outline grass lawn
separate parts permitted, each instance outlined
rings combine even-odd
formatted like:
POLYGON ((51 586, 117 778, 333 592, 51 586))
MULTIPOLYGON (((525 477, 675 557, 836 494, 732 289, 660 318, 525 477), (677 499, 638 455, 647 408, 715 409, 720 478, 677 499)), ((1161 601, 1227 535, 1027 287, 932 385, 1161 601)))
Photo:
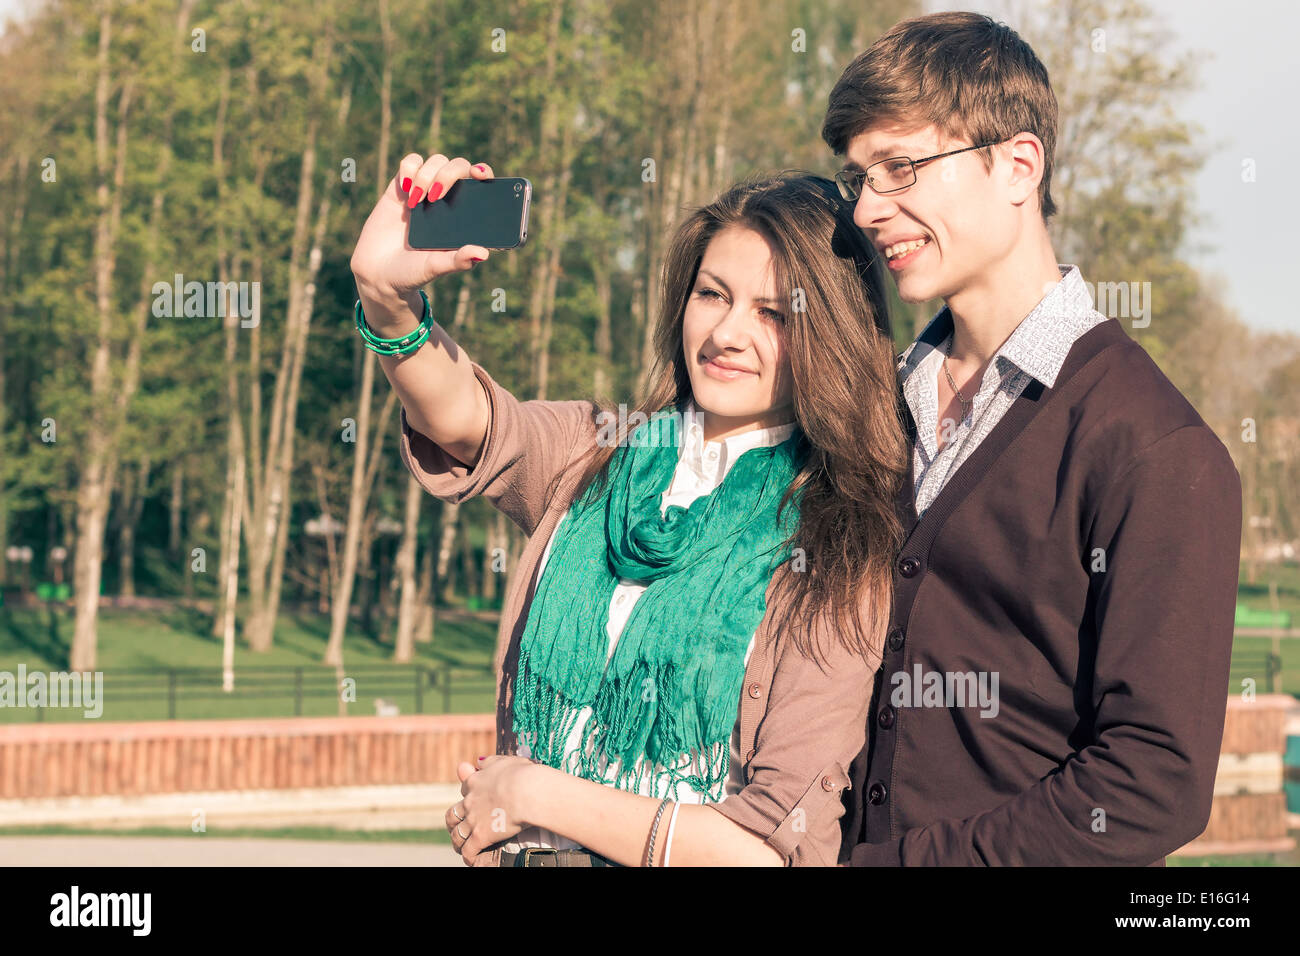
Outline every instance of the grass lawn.
POLYGON ((1249 582, 1248 566, 1243 564, 1239 579, 1238 602, 1256 610, 1267 611, 1272 609, 1269 583, 1276 580, 1278 596, 1278 610, 1291 612, 1292 618, 1292 627, 1300 627, 1300 564, 1292 563, 1259 565, 1255 582, 1249 582))
MULTIPOLYGON (((1278 610, 1292 613, 1292 627, 1300 627, 1300 564, 1260 565, 1254 584, 1249 581, 1248 568, 1243 564, 1240 575, 1237 602, 1255 610, 1264 611, 1273 610, 1269 582, 1275 582, 1277 587, 1278 610)), ((1282 638, 1275 641, 1270 638, 1238 636, 1234 642, 1234 666, 1245 656, 1254 660, 1269 652, 1276 646, 1282 661, 1280 691, 1300 697, 1300 638, 1282 638)), ((1260 693, 1268 690, 1263 674, 1256 674, 1260 693)), ((1234 667, 1233 690, 1239 690, 1241 673, 1234 667)))
MULTIPOLYGON (((1257 692, 1262 693, 1269 691, 1262 669, 1254 667, 1238 669, 1237 662, 1243 659, 1254 661, 1272 649, 1272 640, 1268 638, 1238 636, 1234 642, 1234 680, 1230 685, 1231 690, 1238 693, 1242 689, 1241 678, 1245 676, 1254 676, 1257 680, 1257 692)), ((1279 640, 1281 668, 1279 692, 1300 696, 1300 639, 1291 638, 1279 640)))
MULTIPOLYGON (((320 665, 328 639, 329 617, 322 615, 281 614, 272 651, 257 655, 237 639, 234 657, 235 691, 225 695, 218 685, 223 643, 210 634, 210 617, 181 607, 165 612, 107 608, 100 610, 97 669, 104 673, 102 720, 167 719, 167 676, 145 677, 121 673, 125 669, 208 668, 207 686, 185 686, 186 676, 177 692, 176 717, 193 719, 294 716, 293 673, 256 674, 254 667, 304 667, 303 716, 326 716, 339 714, 338 695, 334 688, 334 670, 320 665)), ((451 712, 490 713, 494 698, 489 672, 495 640, 495 623, 450 612, 437 618, 433 643, 416 645, 416 663, 466 668, 452 681, 451 712)), ((0 608, 0 671, 15 672, 20 663, 30 672, 66 670, 72 631, 71 610, 61 610, 53 616, 46 610, 0 608)), ((356 700, 348 705, 350 715, 374 715, 376 697, 395 703, 403 714, 416 713, 415 667, 391 664, 392 646, 367 637, 354 622, 344 640, 345 671, 356 680, 356 700), (367 677, 364 666, 384 665, 388 673, 367 677)), ((0 708, 0 722, 32 722, 39 712, 45 720, 84 720, 83 709, 34 708, 0 708)), ((422 713, 442 712, 443 692, 429 688, 424 691, 422 713)))
MULTIPOLYGON (((286 613, 279 617, 272 651, 256 655, 238 640, 235 653, 235 690, 227 695, 218 686, 222 642, 210 634, 210 619, 200 612, 179 606, 166 612, 105 608, 99 612, 99 669, 104 673, 103 714, 105 720, 168 719, 167 676, 127 675, 125 669, 205 668, 206 685, 182 674, 175 696, 175 716, 180 719, 278 717, 295 715, 294 674, 289 670, 259 675, 257 667, 305 668, 301 712, 305 717, 338 715, 339 707, 333 669, 321 666, 330 622, 327 615, 286 613)), ((415 667, 391 664, 392 646, 365 635, 354 621, 344 643, 345 672, 356 681, 356 700, 348 704, 349 714, 373 715, 379 698, 396 705, 402 714, 443 712, 486 713, 492 710, 494 695, 488 672, 495 640, 495 623, 449 609, 440 611, 432 644, 416 644, 417 663, 467 668, 452 677, 449 701, 440 688, 425 687, 417 704, 415 667), (365 672, 365 665, 391 665, 383 675, 365 672)), ((0 607, 0 671, 15 672, 21 663, 30 672, 66 670, 72 627, 72 612, 0 607)), ((1277 581, 1279 606, 1300 618, 1300 565, 1261 565, 1254 584, 1243 566, 1238 601, 1258 610, 1270 608, 1269 580, 1277 581)), ((1238 692, 1242 676, 1256 676, 1260 692, 1268 690, 1256 663, 1275 646, 1270 638, 1238 637, 1234 646, 1234 674, 1227 691, 1238 692)), ((84 719, 82 708, 0 708, 0 723, 84 719)), ((1281 691, 1300 696, 1300 638, 1277 641, 1282 660, 1281 691)))
POLYGON ((1185 857, 1174 856, 1166 858, 1168 867, 1293 867, 1300 866, 1300 850, 1293 850, 1287 853, 1268 854, 1185 857))

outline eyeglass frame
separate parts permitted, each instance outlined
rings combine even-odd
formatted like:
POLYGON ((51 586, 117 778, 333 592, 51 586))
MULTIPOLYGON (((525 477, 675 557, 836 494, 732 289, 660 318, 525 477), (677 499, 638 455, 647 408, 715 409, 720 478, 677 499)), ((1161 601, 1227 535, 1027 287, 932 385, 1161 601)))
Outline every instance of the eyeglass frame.
POLYGON ((845 201, 856 202, 862 195, 861 185, 865 182, 877 195, 886 195, 909 188, 917 182, 916 167, 921 164, 942 158, 978 149, 987 148, 1001 143, 987 143, 962 148, 914 160, 907 156, 895 156, 875 161, 860 171, 852 171, 841 169, 835 173, 834 179, 840 191, 841 196, 845 201), (870 169, 877 165, 897 160, 907 160, 911 167, 912 181, 905 185, 886 190, 877 190, 867 179, 870 169), (851 188, 847 179, 850 175, 857 180, 856 186, 851 188), (846 190, 856 194, 852 196, 845 195, 846 190))

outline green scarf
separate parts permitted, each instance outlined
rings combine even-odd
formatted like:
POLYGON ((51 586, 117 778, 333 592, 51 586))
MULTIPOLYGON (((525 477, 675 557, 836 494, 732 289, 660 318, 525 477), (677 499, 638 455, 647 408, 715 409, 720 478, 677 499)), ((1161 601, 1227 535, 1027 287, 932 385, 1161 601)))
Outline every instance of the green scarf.
POLYGON ((680 414, 669 407, 642 424, 610 460, 607 486, 597 495, 593 484, 571 507, 555 537, 524 630, 513 695, 514 731, 538 761, 592 781, 610 783, 599 769, 600 757, 619 762, 613 786, 638 791, 642 775, 659 767, 700 793, 720 793, 743 680, 747 647, 766 610, 766 590, 774 570, 790 556, 784 543, 797 525, 797 495, 778 518, 778 504, 797 473, 803 456, 799 430, 777 446, 753 448, 740 455, 718 487, 684 507, 671 505, 661 513, 661 497, 673 479, 679 457, 680 414), (649 583, 634 606, 611 658, 606 628, 611 599, 620 577, 649 583), (585 706, 593 709, 579 752, 565 760, 566 743, 585 706), (704 774, 693 773, 689 757, 703 758, 704 774))

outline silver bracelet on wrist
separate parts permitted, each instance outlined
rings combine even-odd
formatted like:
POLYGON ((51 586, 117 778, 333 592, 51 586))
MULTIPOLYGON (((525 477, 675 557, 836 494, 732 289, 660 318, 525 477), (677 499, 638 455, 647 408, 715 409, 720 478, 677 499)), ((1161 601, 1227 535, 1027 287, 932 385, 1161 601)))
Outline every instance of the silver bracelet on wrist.
POLYGON ((665 796, 658 807, 650 833, 646 859, 647 861, 646 866, 654 866, 654 845, 661 819, 666 805, 669 801, 669 797, 665 796))

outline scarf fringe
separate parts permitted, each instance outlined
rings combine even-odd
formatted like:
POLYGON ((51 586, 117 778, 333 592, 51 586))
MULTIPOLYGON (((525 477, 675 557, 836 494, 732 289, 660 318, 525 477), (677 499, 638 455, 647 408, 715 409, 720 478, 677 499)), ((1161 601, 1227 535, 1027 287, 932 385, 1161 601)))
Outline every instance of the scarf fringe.
MULTIPOLYGON (((678 708, 662 705, 676 682, 670 673, 656 673, 655 694, 648 702, 643 694, 625 695, 617 680, 602 684, 594 706, 575 702, 533 671, 529 657, 520 658, 513 709, 516 733, 523 727, 537 727, 535 734, 520 734, 520 739, 530 747, 532 759, 577 777, 639 794, 652 777, 664 777, 672 799, 683 784, 713 803, 721 800, 729 771, 730 727, 721 738, 690 746, 677 726, 659 727, 662 752, 650 752, 646 747, 654 721, 671 722, 678 708), (590 706, 592 711, 575 752, 566 747, 585 708, 590 706), (642 706, 628 706, 629 699, 642 706), (602 710, 609 710, 602 720, 602 710)), ((649 675, 648 665, 637 665, 649 675)))

